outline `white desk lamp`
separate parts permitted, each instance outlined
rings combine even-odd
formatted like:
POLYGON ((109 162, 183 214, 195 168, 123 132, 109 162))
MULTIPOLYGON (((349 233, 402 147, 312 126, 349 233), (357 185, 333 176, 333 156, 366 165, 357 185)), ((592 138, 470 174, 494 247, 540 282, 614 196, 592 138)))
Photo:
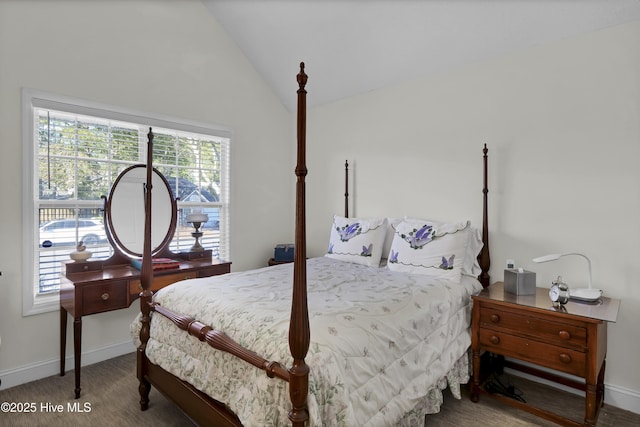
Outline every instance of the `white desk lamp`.
POLYGON ((597 300, 602 294, 602 289, 592 289, 592 276, 590 259, 584 254, 572 252, 573 253, 551 254, 536 258, 533 259, 533 262, 540 263, 558 260, 560 258, 564 256, 573 255, 582 257, 587 260, 588 268, 588 288, 580 288, 574 289, 570 288, 570 298, 578 300, 591 301, 597 300))

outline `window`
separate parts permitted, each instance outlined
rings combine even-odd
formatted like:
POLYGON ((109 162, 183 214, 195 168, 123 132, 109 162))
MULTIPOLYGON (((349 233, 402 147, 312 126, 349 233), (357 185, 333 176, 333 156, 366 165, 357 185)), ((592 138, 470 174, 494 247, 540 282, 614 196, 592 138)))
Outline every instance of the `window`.
POLYGON ((92 254, 92 259, 108 259, 113 252, 107 239, 103 223, 104 199, 118 174, 131 165, 145 163, 149 126, 154 129, 153 165, 167 178, 174 196, 178 199, 178 224, 170 248, 176 252, 189 250, 194 241, 191 235, 193 228, 185 221, 186 215, 195 210, 208 214, 209 220, 203 225, 200 243, 216 257, 229 259, 228 233, 229 227, 229 156, 230 134, 228 130, 140 113, 32 91, 25 90, 23 96, 24 109, 25 161, 24 221, 25 243, 25 300, 23 310, 25 314, 33 314, 57 308, 61 262, 69 259, 69 253, 75 250, 80 240, 92 254))

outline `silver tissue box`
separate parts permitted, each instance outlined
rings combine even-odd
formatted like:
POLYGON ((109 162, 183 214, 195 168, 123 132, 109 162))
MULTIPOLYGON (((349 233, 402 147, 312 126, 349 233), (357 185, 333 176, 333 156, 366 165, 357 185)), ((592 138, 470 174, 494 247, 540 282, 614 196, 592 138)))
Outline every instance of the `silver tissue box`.
POLYGON ((515 269, 504 269, 504 291, 516 295, 532 295, 536 294, 536 273, 531 271, 515 269))

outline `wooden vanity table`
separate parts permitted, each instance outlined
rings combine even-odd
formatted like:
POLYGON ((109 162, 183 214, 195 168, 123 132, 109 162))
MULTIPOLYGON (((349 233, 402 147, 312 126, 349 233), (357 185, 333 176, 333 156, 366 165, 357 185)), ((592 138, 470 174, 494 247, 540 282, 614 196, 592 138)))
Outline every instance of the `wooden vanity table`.
MULTIPOLYGON (((108 266, 100 270, 72 272, 68 272, 67 267, 76 268, 75 262, 64 263, 61 277, 60 300, 60 375, 64 377, 65 371, 66 343, 66 336, 68 313, 73 317, 75 388, 75 399, 80 397, 81 350, 82 332, 82 317, 98 313, 127 308, 138 298, 141 290, 140 277, 140 271, 129 265, 108 266)), ((173 269, 154 271, 154 280, 152 290, 156 291, 168 285, 181 280, 225 274, 230 271, 230 262, 206 259, 202 259, 181 261, 179 267, 173 269)))
POLYGON ((113 255, 107 260, 71 261, 63 262, 60 283, 60 375, 65 376, 66 333, 68 314, 73 315, 75 387, 75 399, 80 397, 81 344, 82 340, 82 316, 127 308, 140 296, 142 273, 131 265, 133 260, 142 258, 144 244, 150 244, 153 257, 179 261, 179 265, 173 265, 168 269, 152 269, 150 290, 155 291, 181 280, 219 275, 230 272, 230 263, 213 258, 211 249, 182 253, 173 253, 169 246, 175 234, 177 221, 177 201, 166 178, 155 168, 148 172, 145 164, 129 166, 119 174, 111 188, 109 195, 103 197, 105 205, 103 221, 107 238, 113 250, 113 255), (147 205, 153 210, 154 220, 150 235, 150 242, 145 241, 145 217, 149 215, 147 205), (146 200, 146 183, 152 181, 154 198, 146 200))

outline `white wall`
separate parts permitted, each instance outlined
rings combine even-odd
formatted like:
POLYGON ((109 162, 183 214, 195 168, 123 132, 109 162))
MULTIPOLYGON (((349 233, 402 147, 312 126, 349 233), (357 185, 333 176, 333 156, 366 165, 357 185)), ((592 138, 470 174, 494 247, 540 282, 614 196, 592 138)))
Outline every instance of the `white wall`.
MULTIPOLYGON (((156 114, 223 126, 233 130, 231 154, 232 169, 231 216, 233 271, 266 265, 276 243, 293 241, 294 160, 290 152, 294 140, 291 116, 200 1, 59 1, 0 1, 0 199, 0 272, 0 376, 3 388, 23 379, 56 373, 58 361, 58 312, 22 317, 22 289, 25 279, 22 274, 22 179, 21 88, 25 87, 156 114)), ((134 350, 127 328, 139 309, 135 302, 130 309, 85 317, 83 327, 83 349, 86 363, 116 353, 134 350)), ((298 64, 291 64, 292 97, 296 97, 298 64)), ((69 325, 67 355, 72 354, 72 331, 69 325)))
MULTIPOLYGON (((640 22, 633 23, 467 66, 445 74, 389 87, 308 111, 309 178, 308 197, 310 255, 317 255, 325 252, 332 213, 342 213, 342 170, 345 158, 353 162, 355 216, 389 216, 410 215, 438 219, 470 219, 478 225, 481 218, 482 144, 487 143, 489 150, 489 214, 493 281, 502 280, 506 258, 514 258, 517 265, 536 272, 540 286, 548 286, 555 276, 561 273, 570 285, 585 286, 587 277, 586 263, 578 257, 566 257, 554 263, 534 264, 532 258, 550 253, 576 251, 585 253, 592 259, 594 285, 603 288, 607 296, 623 299, 616 324, 610 324, 606 378, 607 401, 624 407, 628 404, 611 400, 630 397, 636 411, 640 409, 640 370, 636 368, 640 349, 640 262, 640 167, 640 22)), ((307 63, 309 100, 313 97, 313 81, 322 79, 307 63)))
MULTIPOLYGON (((308 217, 309 256, 320 255, 326 250, 331 214, 342 212, 342 169, 345 158, 352 161, 355 215, 418 215, 442 219, 469 218, 477 224, 481 217, 481 147, 486 142, 490 150, 490 219, 493 280, 501 280, 505 258, 515 258, 519 266, 536 271, 543 286, 561 272, 570 283, 581 284, 586 274, 581 259, 565 259, 552 264, 536 265, 530 259, 550 252, 581 251, 592 257, 594 282, 610 296, 623 299, 617 323, 610 325, 607 372, 608 402, 613 396, 628 395, 636 405, 640 396, 640 378, 635 355, 640 354, 640 295, 638 259, 640 252, 640 171, 640 23, 634 23, 461 68, 449 73, 377 91, 308 111, 308 217)), ((293 168, 291 117, 200 2, 176 1, 81 2, 75 1, 36 2, 0 1, 0 198, 0 272, 0 376, 3 388, 33 372, 46 376, 56 373, 58 349, 57 312, 22 318, 21 151, 20 89, 28 87, 99 102, 221 125, 233 129, 232 240, 234 271, 263 265, 276 243, 292 240, 293 168)), ((85 361, 128 346, 128 325, 137 311, 136 303, 130 309, 84 318, 85 361)), ((307 63, 309 98, 313 97, 313 80, 322 79, 307 63)), ((292 63, 293 97, 297 65, 292 63)))

